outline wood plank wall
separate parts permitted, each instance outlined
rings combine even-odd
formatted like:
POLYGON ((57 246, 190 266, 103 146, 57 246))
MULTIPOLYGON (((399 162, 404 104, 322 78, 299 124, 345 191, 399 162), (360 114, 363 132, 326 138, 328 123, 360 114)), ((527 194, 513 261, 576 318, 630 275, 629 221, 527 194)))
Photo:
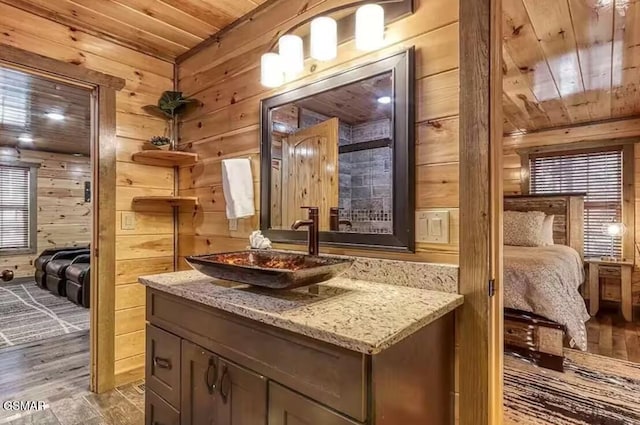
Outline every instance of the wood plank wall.
MULTIPOLYGON (((521 135, 505 136, 504 141, 504 194, 520 194, 521 171, 520 158, 516 151, 518 149, 593 141, 606 139, 638 137, 640 142, 640 118, 632 118, 630 119, 583 125, 558 129, 554 129, 521 135)), ((635 143, 634 148, 634 167, 635 173, 633 182, 635 193, 635 229, 633 253, 625 252, 625 256, 633 257, 636 265, 633 272, 633 296, 634 304, 640 304, 640 257, 635 247, 640 241, 640 193, 638 189, 640 185, 640 143, 635 143)), ((619 283, 615 285, 605 285, 606 292, 611 299, 620 299, 619 283)))
MULTIPOLYGON (((222 190, 220 161, 225 158, 248 157, 252 159, 257 190, 259 174, 259 103, 262 99, 345 69, 390 55, 416 45, 416 96, 417 112, 416 151, 417 209, 449 209, 451 213, 451 245, 418 244, 416 254, 404 255, 370 251, 357 252, 361 255, 400 258, 409 260, 458 263, 458 109, 459 98, 458 53, 458 2, 447 0, 416 0, 416 13, 389 26, 385 34, 387 47, 371 54, 358 53, 352 41, 341 45, 336 59, 329 62, 306 61, 302 78, 276 91, 268 91, 260 85, 259 67, 260 57, 279 34, 295 23, 340 4, 342 0, 309 0, 303 7, 298 0, 281 0, 222 36, 220 42, 206 48, 178 65, 179 89, 203 102, 204 106, 180 124, 181 147, 201 155, 199 164, 179 169, 179 191, 181 195, 198 196, 202 205, 196 212, 182 211, 179 220, 179 257, 247 247, 249 233, 259 227, 257 217, 240 221, 237 231, 229 231, 222 190)), ((347 253, 343 250, 322 248, 326 252, 347 253)), ((259 193, 256 189, 256 206, 259 207, 259 193)))
POLYGON ((34 262, 40 252, 48 248, 59 247, 70 247, 89 244, 91 240, 91 204, 84 201, 84 181, 91 181, 91 166, 89 157, 76 157, 72 155, 26 150, 17 150, 13 148, 5 147, 0 149, 0 160, 12 160, 40 164, 37 180, 37 244, 35 253, 18 255, 0 256, 0 270, 13 269, 15 277, 32 277, 34 273, 34 262))
MULTIPOLYGON (((115 207, 118 213, 131 210, 131 200, 133 196, 148 194, 168 195, 173 193, 173 170, 131 163, 131 153, 139 149, 147 138, 163 132, 164 123, 143 113, 140 106, 156 102, 161 92, 173 88, 173 64, 152 57, 98 38, 85 32, 44 19, 3 3, 0 6, 0 42, 56 59, 126 79, 126 87, 117 94, 117 198, 115 207)), ((115 371, 117 384, 143 376, 144 354, 144 299, 142 287, 136 283, 139 275, 173 270, 173 219, 170 210, 155 214, 136 214, 136 229, 132 231, 117 230, 116 310, 115 371)))

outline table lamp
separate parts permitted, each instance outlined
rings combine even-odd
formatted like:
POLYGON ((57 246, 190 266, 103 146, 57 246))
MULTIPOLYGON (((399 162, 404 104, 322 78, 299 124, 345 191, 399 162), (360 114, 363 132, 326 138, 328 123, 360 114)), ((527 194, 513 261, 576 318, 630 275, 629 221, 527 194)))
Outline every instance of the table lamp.
POLYGON ((611 222, 604 225, 603 228, 604 234, 608 235, 611 239, 610 250, 610 256, 602 256, 601 259, 608 261, 619 261, 619 258, 615 257, 614 250, 614 243, 616 238, 621 238, 626 231, 626 227, 623 223, 619 222, 611 222))

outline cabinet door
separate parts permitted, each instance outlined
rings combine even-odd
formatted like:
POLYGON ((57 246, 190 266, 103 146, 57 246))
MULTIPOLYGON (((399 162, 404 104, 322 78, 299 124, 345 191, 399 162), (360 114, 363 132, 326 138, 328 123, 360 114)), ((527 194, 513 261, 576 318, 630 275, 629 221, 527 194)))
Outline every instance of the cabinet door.
POLYGON ((220 360, 220 380, 218 386, 219 395, 218 399, 219 407, 218 425, 266 425, 267 417, 267 381, 265 377, 248 370, 225 360, 220 360))
POLYGON ((145 394, 145 425, 180 425, 180 416, 179 412, 148 388, 145 394))
POLYGON ((359 424, 305 397, 291 391, 275 383, 269 382, 269 406, 268 425, 355 425, 359 424))
POLYGON ((206 350, 187 341, 182 340, 181 386, 181 402, 180 406, 181 420, 181 425, 219 425, 217 418, 217 404, 219 396, 216 384, 219 378, 219 360, 217 356, 206 350))

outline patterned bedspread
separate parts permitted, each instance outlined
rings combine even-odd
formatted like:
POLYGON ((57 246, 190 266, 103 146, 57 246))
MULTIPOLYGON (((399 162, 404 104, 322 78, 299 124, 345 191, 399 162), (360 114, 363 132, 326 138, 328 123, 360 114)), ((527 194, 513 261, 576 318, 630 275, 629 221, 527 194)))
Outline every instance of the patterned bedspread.
POLYGON ((587 350, 587 342, 585 322, 590 318, 584 301, 578 290, 585 278, 583 264, 577 251, 563 244, 543 247, 504 246, 504 307, 531 312, 565 325, 572 345, 583 350, 587 350))

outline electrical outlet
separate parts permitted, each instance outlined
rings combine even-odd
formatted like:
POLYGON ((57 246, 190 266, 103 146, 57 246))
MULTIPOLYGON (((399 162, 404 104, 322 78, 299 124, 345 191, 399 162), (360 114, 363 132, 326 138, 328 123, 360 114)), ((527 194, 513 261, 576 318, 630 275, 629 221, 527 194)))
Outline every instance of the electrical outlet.
POLYGON ((238 219, 229 219, 229 230, 232 231, 237 231, 238 229, 238 219))
POLYGON ((136 217, 134 212, 122 212, 121 215, 121 229, 124 230, 135 230, 136 224, 136 217))

